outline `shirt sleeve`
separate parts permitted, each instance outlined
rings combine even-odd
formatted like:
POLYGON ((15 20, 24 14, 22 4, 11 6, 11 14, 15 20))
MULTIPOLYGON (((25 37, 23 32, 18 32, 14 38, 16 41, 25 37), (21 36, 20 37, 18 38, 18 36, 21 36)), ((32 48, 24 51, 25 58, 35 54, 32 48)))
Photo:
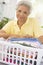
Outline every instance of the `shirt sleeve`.
POLYGON ((3 30, 8 34, 10 34, 11 25, 12 25, 11 21, 10 21, 1 29, 3 30))

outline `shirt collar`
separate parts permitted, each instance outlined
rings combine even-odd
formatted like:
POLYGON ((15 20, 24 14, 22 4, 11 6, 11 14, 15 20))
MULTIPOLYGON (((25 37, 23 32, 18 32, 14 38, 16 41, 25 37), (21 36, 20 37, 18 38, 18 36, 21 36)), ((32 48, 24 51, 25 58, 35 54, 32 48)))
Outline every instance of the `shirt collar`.
MULTIPOLYGON (((28 17, 26 21, 23 25, 28 24, 29 20, 29 19, 28 17)), ((18 21, 16 18, 16 23, 17 25, 17 21, 18 21)))

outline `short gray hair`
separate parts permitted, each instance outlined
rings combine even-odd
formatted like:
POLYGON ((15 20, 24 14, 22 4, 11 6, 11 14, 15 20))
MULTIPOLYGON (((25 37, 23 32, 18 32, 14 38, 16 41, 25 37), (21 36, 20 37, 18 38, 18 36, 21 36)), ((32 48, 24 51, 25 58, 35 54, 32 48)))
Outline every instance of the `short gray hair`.
POLYGON ((18 7, 22 5, 27 6, 31 13, 32 7, 31 2, 24 0, 20 0, 22 1, 19 1, 16 7, 17 10, 18 8, 18 7))

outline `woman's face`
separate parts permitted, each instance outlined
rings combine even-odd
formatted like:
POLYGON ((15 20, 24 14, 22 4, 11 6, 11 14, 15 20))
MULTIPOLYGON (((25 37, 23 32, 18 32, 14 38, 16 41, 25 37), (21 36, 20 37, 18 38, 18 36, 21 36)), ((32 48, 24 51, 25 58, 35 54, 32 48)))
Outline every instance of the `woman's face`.
POLYGON ((16 12, 16 16, 19 21, 25 21, 27 19, 29 12, 29 11, 28 7, 24 5, 20 5, 17 10, 16 12))

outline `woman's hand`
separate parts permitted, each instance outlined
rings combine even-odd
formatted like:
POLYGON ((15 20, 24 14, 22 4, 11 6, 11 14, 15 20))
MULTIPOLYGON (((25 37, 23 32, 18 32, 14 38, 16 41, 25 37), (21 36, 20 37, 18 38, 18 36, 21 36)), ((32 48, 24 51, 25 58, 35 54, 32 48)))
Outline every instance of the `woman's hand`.
POLYGON ((28 35, 22 35, 21 38, 33 38, 33 36, 26 34, 28 35))
POLYGON ((39 41, 43 44, 43 36, 39 36, 41 37, 38 37, 39 41))
POLYGON ((13 34, 9 36, 8 39, 15 38, 20 38, 20 35, 14 34, 13 34))
POLYGON ((18 38, 33 38, 33 36, 29 35, 22 35, 14 34, 16 35, 12 35, 11 37, 18 38))

